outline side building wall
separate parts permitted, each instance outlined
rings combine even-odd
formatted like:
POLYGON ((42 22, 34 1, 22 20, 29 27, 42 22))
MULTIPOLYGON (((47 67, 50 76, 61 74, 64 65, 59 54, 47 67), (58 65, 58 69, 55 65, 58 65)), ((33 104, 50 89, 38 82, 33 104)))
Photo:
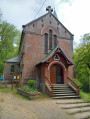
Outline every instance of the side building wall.
POLYGON ((19 64, 17 63, 9 63, 5 62, 4 67, 4 80, 8 80, 8 81, 10 84, 12 80, 12 76, 11 73, 19 73, 19 64), (11 72, 11 65, 14 65, 15 67, 15 68, 14 72, 11 72))

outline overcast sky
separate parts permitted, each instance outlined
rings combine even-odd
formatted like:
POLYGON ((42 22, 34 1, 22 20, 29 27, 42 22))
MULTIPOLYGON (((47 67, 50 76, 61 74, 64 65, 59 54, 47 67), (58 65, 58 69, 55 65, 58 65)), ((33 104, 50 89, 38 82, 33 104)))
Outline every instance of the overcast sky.
MULTIPOLYGON (((46 1, 44 5, 37 16, 36 17, 36 18, 44 14, 46 14, 46 7, 48 6, 52 6, 53 9, 55 7, 56 12, 59 19, 62 24, 75 36, 74 38, 75 42, 79 43, 80 36, 81 36, 86 33, 90 33, 90 0, 46 0, 46 1)), ((0 0, 0 8, 2 12, 3 16, 3 20, 5 20, 12 24, 13 24, 20 30, 22 30, 22 25, 23 25, 33 20, 35 16, 45 0, 0 0)))

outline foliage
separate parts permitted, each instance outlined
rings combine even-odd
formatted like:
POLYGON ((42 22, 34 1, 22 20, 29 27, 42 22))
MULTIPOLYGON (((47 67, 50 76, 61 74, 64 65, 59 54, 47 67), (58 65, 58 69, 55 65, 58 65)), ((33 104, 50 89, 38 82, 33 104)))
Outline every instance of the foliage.
POLYGON ((81 88, 82 88, 82 84, 79 80, 75 79, 73 79, 80 87, 81 88))
POLYGON ((29 88, 31 88, 35 89, 36 87, 36 83, 38 83, 34 80, 29 80, 28 83, 29 88))
POLYGON ((4 61, 5 61, 18 55, 18 50, 20 39, 20 31, 16 29, 17 28, 13 25, 5 21, 2 21, 2 23, 0 27, 0 38, 1 36, 0 43, 0 73, 3 73, 4 65, 4 61))
POLYGON ((88 93, 86 93, 82 91, 80 91, 80 95, 83 100, 88 101, 90 102, 90 94, 88 93))
POLYGON ((77 77, 79 81, 79 83, 80 81, 82 85, 82 89, 86 92, 90 92, 90 34, 86 34, 82 36, 84 37, 81 38, 81 42, 79 46, 75 49, 74 54, 74 58, 75 68, 77 73, 77 77))
POLYGON ((25 85, 21 87, 21 89, 27 92, 33 93, 37 93, 38 91, 35 89, 31 88, 30 89, 28 85, 25 85))

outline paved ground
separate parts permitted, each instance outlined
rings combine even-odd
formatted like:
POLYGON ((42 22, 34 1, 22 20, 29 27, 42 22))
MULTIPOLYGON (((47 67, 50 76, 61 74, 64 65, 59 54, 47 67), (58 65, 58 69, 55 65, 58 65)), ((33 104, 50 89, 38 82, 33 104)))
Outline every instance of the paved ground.
POLYGON ((0 119, 90 119, 90 103, 80 101, 82 100, 80 99, 63 99, 65 100, 50 99, 46 98, 46 99, 30 100, 23 99, 23 98, 17 95, 15 95, 11 93, 1 93, 0 91, 0 119))
POLYGON ((0 119, 71 119, 74 117, 72 116, 71 115, 66 113, 61 107, 59 107, 61 106, 56 104, 56 100, 51 99, 47 99, 35 100, 31 101, 24 99, 17 95, 15 95, 11 93, 1 93, 0 91, 0 119))

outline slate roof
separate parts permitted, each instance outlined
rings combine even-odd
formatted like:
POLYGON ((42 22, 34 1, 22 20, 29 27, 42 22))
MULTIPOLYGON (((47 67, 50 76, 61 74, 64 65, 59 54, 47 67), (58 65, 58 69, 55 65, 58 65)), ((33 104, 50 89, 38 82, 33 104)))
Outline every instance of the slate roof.
POLYGON ((58 19, 56 11, 54 9, 53 15, 58 19))
POLYGON ((16 57, 15 57, 11 59, 5 61, 5 62, 10 63, 19 63, 20 61, 19 56, 18 56, 16 57))
POLYGON ((45 14, 34 20, 22 26, 23 27, 24 27, 28 25, 32 24, 37 21, 41 19, 47 15, 49 14, 49 12, 45 14))
POLYGON ((42 61, 37 64, 37 65, 45 62, 49 59, 58 48, 60 49, 68 61, 73 65, 75 64, 66 56, 66 55, 60 46, 56 46, 56 48, 55 48, 48 53, 45 58, 41 60, 42 61))

